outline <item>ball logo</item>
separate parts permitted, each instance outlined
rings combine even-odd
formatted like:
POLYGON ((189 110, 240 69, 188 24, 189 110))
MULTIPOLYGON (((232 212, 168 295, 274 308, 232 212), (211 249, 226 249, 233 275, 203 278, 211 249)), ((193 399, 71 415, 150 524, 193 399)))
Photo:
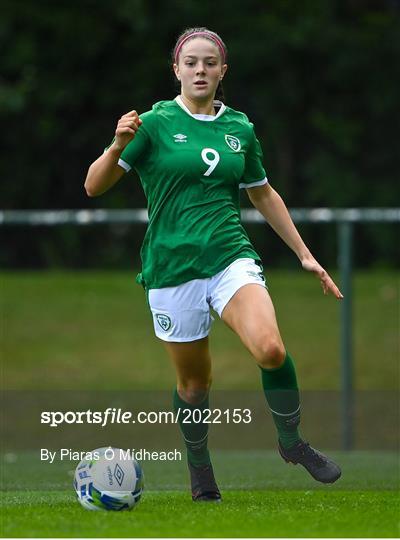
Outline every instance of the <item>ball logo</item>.
POLYGON ((229 147, 236 152, 240 151, 241 147, 241 145, 240 141, 237 137, 230 135, 225 135, 225 140, 229 147))
POLYGON ((125 475, 122 469, 119 465, 118 462, 115 466, 114 473, 114 477, 117 481, 119 485, 120 486, 121 486, 125 475))
POLYGON ((156 314, 156 319, 161 328, 165 331, 168 331, 171 327, 172 324, 171 321, 170 317, 164 314, 156 314))

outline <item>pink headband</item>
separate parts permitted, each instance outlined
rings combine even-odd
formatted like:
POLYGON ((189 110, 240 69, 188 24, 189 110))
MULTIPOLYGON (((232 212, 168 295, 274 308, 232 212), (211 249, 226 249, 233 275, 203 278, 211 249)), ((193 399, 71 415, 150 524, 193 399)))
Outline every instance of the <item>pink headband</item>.
POLYGON ((207 32, 201 31, 203 32, 194 32, 185 37, 181 41, 177 46, 175 52, 175 63, 178 63, 178 59, 180 51, 184 43, 189 39, 194 37, 203 36, 211 39, 216 44, 219 49, 221 57, 223 64, 225 61, 225 53, 224 46, 221 40, 214 34, 207 32))

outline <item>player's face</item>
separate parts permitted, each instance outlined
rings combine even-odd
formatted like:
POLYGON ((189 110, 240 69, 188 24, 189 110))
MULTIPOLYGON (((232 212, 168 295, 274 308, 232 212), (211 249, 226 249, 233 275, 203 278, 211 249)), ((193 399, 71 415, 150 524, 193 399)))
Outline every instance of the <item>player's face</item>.
POLYGON ((174 64, 175 73, 181 84, 183 95, 190 99, 195 101, 204 102, 214 98, 216 90, 225 73, 227 68, 226 64, 222 65, 220 53, 217 46, 208 39, 200 38, 194 38, 185 43, 182 48, 179 55, 178 64, 174 64))

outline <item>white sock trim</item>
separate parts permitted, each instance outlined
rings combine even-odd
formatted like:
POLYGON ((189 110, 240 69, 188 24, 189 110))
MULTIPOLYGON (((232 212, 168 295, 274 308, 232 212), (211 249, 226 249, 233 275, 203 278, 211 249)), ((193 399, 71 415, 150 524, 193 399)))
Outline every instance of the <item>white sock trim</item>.
POLYGON ((286 416, 291 416, 295 414, 300 411, 300 404, 299 407, 294 411, 290 413, 284 414, 285 413, 280 413, 276 411, 274 411, 271 407, 270 410, 271 412, 279 416, 288 417, 286 416))
POLYGON ((187 439, 183 436, 185 442, 192 444, 198 444, 202 442, 208 437, 208 432, 203 438, 197 441, 191 441, 187 439))

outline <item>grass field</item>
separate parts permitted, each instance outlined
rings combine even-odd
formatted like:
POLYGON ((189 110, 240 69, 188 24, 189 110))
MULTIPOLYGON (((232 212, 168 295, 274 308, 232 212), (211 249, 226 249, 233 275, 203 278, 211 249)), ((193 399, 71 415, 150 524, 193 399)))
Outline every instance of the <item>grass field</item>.
MULTIPOLYGON (((20 389, 113 389, 171 389, 174 383, 174 374, 162 346, 154 336, 151 320, 143 291, 134 281, 135 273, 100 272, 41 272, 23 273, 1 273, 4 329, 4 380, 7 388, 20 389)), ((299 270, 298 272, 270 271, 267 277, 283 337, 296 362, 301 389, 325 390, 339 388, 339 303, 331 297, 324 297, 315 278, 299 270)), ((389 390, 398 388, 398 275, 394 272, 381 272, 356 273, 354 280, 354 337, 355 387, 361 390, 389 390), (375 368, 379 359, 379 369, 375 368)), ((211 347, 213 358, 214 389, 259 389, 259 374, 253 360, 235 335, 216 319, 211 334, 211 347)))
MULTIPOLYGON (((31 430, 6 421, 9 445, 3 440, 1 461, 1 535, 11 537, 334 537, 393 537, 399 535, 399 463, 396 453, 380 451, 380 434, 388 433, 387 448, 394 448, 397 438, 396 413, 386 407, 386 395, 398 388, 398 277, 394 271, 358 272, 354 277, 354 335, 355 389, 365 392, 362 418, 357 416, 357 426, 362 425, 361 448, 377 448, 376 452, 332 452, 343 468, 343 477, 333 486, 318 485, 300 468, 284 464, 275 451, 253 450, 213 451, 213 461, 224 499, 221 505, 193 505, 188 490, 188 475, 185 463, 144 463, 146 490, 140 505, 130 513, 86 512, 75 500, 71 484, 76 463, 64 462, 48 465, 39 461, 34 425, 31 430), (369 399, 375 391, 383 391, 385 400, 369 399)), ((164 390, 170 392, 175 382, 173 370, 161 345, 155 337, 143 291, 134 281, 135 273, 113 272, 3 272, 1 276, 4 329, 2 383, 6 390, 19 390, 29 396, 14 417, 23 419, 23 408, 37 394, 40 407, 47 394, 41 390, 55 390, 62 397, 62 390, 79 390, 86 400, 91 392, 107 401, 107 391, 122 392, 164 390)), ((286 345, 295 357, 300 385, 303 390, 326 392, 310 404, 315 409, 321 441, 340 440, 340 429, 332 435, 321 401, 340 386, 339 335, 339 303, 332 298, 324 297, 316 280, 303 272, 270 271, 267 278, 286 345)), ((216 319, 211 336, 214 389, 236 391, 261 390, 258 369, 235 335, 216 319)), ((274 439, 263 432, 262 436, 272 447, 274 439)), ((314 418, 311 413, 304 423, 309 428, 314 418)), ((86 439, 81 445, 87 450, 93 449, 86 439)))
POLYGON ((337 452, 332 455, 342 466, 343 476, 333 487, 316 484, 301 468, 285 465, 275 452, 215 452, 214 465, 224 499, 221 505, 195 504, 190 501, 187 473, 184 463, 168 463, 150 462, 144 465, 146 480, 146 490, 140 503, 131 513, 87 512, 76 502, 71 485, 72 471, 70 463, 42 466, 41 484, 38 477, 38 465, 31 454, 24 454, 5 467, 5 488, 2 495, 2 536, 65 537, 249 537, 394 537, 399 533, 398 491, 398 462, 395 453, 337 452), (29 490, 23 489, 21 469, 24 473, 29 490), (31 489, 35 482, 38 489, 31 489))

